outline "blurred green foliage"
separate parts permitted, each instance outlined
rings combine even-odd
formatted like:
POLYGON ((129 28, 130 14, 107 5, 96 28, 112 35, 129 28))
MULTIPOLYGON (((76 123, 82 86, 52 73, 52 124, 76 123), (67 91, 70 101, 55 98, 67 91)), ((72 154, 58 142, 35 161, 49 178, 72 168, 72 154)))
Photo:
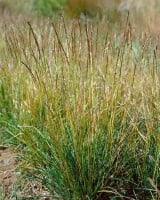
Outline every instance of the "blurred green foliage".
POLYGON ((61 10, 64 6, 66 2, 66 0, 32 0, 34 9, 39 13, 45 15, 45 16, 49 16, 53 15, 54 12, 58 10, 61 10))

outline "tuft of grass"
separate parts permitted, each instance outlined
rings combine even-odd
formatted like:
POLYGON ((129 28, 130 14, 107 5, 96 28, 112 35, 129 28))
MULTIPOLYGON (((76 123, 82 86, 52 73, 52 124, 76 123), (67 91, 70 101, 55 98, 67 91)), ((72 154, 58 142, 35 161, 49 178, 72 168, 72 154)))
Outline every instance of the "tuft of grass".
POLYGON ((42 26, 34 23, 29 22, 20 26, 9 27, 6 32, 6 48, 8 62, 0 72, 0 100, 1 104, 0 115, 0 124, 2 124, 7 138, 20 144, 24 147, 21 166, 22 173, 26 173, 46 187, 54 199, 75 200, 128 199, 158 199, 160 183, 160 138, 159 134, 160 98, 159 61, 158 39, 134 32, 128 19, 123 31, 111 29, 109 32, 105 21, 94 23, 69 22, 62 19, 55 23, 49 22, 42 26))

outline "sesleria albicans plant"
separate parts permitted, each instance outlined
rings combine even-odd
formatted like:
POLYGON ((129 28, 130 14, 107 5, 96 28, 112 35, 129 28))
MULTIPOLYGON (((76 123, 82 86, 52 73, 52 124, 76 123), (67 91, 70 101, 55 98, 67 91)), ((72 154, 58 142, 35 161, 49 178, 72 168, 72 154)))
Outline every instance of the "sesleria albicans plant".
POLYGON ((18 144, 23 144, 24 152, 22 164, 22 173, 28 173, 33 178, 39 181, 48 189, 53 199, 76 200, 127 199, 159 199, 160 193, 160 90, 159 69, 160 65, 158 45, 159 41, 144 34, 135 33, 128 21, 124 31, 117 32, 113 30, 108 31, 103 22, 96 24, 67 22, 63 19, 55 23, 43 22, 37 24, 29 23, 19 26, 14 25, 6 30, 6 41, 9 61, 0 72, 0 89, 1 110, 0 121, 7 137, 14 138, 18 144), (14 123, 7 124, 4 119, 12 119, 14 123))

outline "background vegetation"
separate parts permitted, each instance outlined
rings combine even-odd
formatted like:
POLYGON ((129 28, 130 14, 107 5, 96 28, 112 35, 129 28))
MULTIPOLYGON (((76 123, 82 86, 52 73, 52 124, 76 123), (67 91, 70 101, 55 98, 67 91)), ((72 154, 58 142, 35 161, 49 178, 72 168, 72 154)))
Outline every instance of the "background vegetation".
POLYGON ((62 8, 64 8, 66 1, 67 0, 44 0, 46 1, 42 0, 32 0, 33 6, 36 11, 37 11, 41 14, 45 15, 46 16, 52 16, 55 11, 62 10, 62 8))

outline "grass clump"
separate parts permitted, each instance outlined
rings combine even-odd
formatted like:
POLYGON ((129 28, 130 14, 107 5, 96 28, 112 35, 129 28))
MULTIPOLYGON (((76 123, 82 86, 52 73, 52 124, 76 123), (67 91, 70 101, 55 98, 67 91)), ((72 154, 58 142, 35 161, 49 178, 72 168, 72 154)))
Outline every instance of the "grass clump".
MULTIPOLYGON (((6 42, 8 50, 8 57, 10 64, 1 71, 0 99, 2 103, 0 123, 13 118, 16 122, 11 124, 13 128, 8 135, 17 138, 17 143, 21 143, 25 147, 22 173, 26 173, 43 184, 49 191, 53 199, 79 200, 112 199, 158 199, 160 184, 160 149, 159 126, 160 98, 159 87, 160 83, 159 76, 159 68, 158 49, 152 43, 152 38, 146 35, 139 35, 133 32, 128 21, 124 31, 119 30, 121 34, 113 29, 108 34, 104 25, 104 21, 98 24, 86 24, 66 22, 63 20, 59 22, 46 24, 41 30, 41 25, 28 23, 20 27, 15 26, 8 30, 6 36, 6 42)), ((10 126, 6 125, 3 130, 8 130, 10 126)))

